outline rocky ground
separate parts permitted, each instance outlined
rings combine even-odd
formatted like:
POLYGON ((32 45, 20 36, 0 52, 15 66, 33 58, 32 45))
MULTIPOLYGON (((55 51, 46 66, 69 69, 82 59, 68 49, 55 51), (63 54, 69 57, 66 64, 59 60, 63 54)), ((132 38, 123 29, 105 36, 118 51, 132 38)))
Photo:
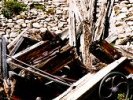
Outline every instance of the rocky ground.
MULTIPOLYGON (((61 33, 68 30, 68 7, 67 0, 19 0, 21 1, 28 5, 28 10, 23 12, 19 15, 16 16, 11 19, 9 19, 5 18, 1 13, 0 16, 0 34, 6 34, 6 35, 9 40, 9 42, 11 41, 19 34, 25 29, 27 28, 29 30, 27 31, 31 36, 35 35, 37 39, 38 38, 37 34, 43 32, 48 29, 49 30, 56 33, 56 34, 61 33), (41 9, 32 8, 29 6, 33 3, 38 3, 44 5, 45 5, 45 11, 44 11, 41 9), (48 13, 47 11, 52 11, 52 13, 50 12, 48 13)), ((116 45, 122 45, 124 40, 124 45, 133 45, 132 36, 133 38, 133 0, 115 0, 114 8, 113 9, 110 20, 110 31, 109 35, 117 38, 114 39, 115 46, 116 45), (127 37, 132 37, 128 39, 127 38, 127 37)), ((0 6, 1 8, 2 4, 0 1, 0 6)))
MULTIPOLYGON (((29 36, 36 35, 39 33, 43 32, 48 29, 49 30, 52 32, 55 32, 56 34, 61 33, 64 31, 68 30, 68 5, 66 1, 67 0, 61 0, 63 1, 57 0, 20 0, 20 1, 25 3, 28 7, 28 10, 25 11, 16 16, 11 19, 9 19, 5 18, 1 13, 0 16, 0 34, 6 34, 6 35, 9 40, 9 42, 11 41, 19 34, 25 29, 27 28, 28 30, 27 32, 31 35, 29 36), (37 4, 41 4, 45 6, 45 12, 44 10, 35 8, 31 8, 31 4, 33 4, 33 3, 37 4)), ((2 7, 2 2, 0 2, 0 6, 2 7)), ((36 38, 40 38, 38 37, 36 36, 36 38)))
POLYGON ((116 40, 115 41, 115 45, 122 45, 120 44, 125 45, 133 45, 133 0, 116 0, 114 6, 110 21, 110 36, 113 35, 113 36, 117 36, 116 40))

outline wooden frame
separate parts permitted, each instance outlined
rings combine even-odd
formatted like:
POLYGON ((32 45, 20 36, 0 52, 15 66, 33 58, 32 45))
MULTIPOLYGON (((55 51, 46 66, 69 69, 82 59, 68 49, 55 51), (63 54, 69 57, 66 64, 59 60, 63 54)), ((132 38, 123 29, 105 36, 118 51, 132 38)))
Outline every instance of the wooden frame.
POLYGON ((68 88, 65 92, 53 100, 84 100, 86 98, 85 94, 88 93, 87 96, 91 93, 93 92, 91 91, 95 88, 94 87, 103 77, 116 68, 123 62, 126 60, 126 57, 121 57, 121 58, 108 65, 99 71, 95 74, 94 75, 90 75, 90 73, 86 75, 79 80, 68 88))

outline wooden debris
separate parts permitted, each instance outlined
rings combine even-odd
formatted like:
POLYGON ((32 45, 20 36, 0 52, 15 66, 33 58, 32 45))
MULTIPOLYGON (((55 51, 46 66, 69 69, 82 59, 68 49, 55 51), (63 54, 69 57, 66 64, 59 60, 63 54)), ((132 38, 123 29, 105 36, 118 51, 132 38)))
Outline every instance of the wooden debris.
POLYGON ((33 40, 33 39, 27 37, 21 36, 20 38, 15 45, 13 49, 12 47, 12 50, 11 50, 9 55, 13 56, 14 54, 19 52, 29 47, 38 42, 37 40, 33 40))
POLYGON ((11 43, 7 45, 7 47, 9 51, 12 50, 12 49, 18 40, 23 36, 24 36, 24 35, 28 29, 26 29, 22 31, 11 43))
MULTIPOLYGON (((44 33, 40 34, 36 30, 35 37, 39 36, 39 40, 29 38, 24 36, 27 30, 22 31, 20 35, 6 47, 6 41, 4 37, 0 38, 0 87, 0 100, 1 98, 1 92, 5 98, 9 100, 34 100, 38 98, 42 98, 42 100, 79 100, 92 99, 93 93, 95 94, 98 87, 99 83, 105 75, 115 70, 120 71, 126 74, 133 73, 133 68, 125 56, 132 58, 132 51, 129 52, 126 48, 117 48, 121 51, 119 53, 110 43, 114 42, 117 37, 109 37, 105 40, 103 40, 107 37, 108 31, 108 21, 112 10, 113 4, 115 0, 110 1, 106 0, 102 0, 102 8, 100 14, 100 16, 97 20, 96 17, 95 7, 97 2, 96 0, 69 0, 70 6, 69 13, 69 30, 65 30, 63 34, 58 34, 58 35, 47 30, 44 33), (96 61, 92 62, 92 57, 98 61, 96 61), (10 50, 8 55, 7 50, 10 50), (93 63, 96 63, 94 67, 93 63), (10 72, 8 69, 9 66, 10 72), (98 68, 95 67, 98 66, 98 68)), ((132 40, 132 37, 127 37, 121 44, 125 44, 128 40, 132 40)), ((97 100, 100 98, 96 95, 95 100, 97 100)), ((37 18, 35 21, 39 19, 37 18)))
POLYGON ((104 40, 102 41, 96 41, 91 44, 90 48, 90 52, 94 55, 101 61, 108 64, 118 59, 122 56, 116 49, 107 42, 104 40))
POLYGON ((128 58, 133 59, 133 47, 131 46, 126 47, 128 46, 126 46, 118 45, 114 47, 119 51, 119 53, 120 51, 122 55, 128 58))
MULTIPOLYGON (((10 74, 9 76, 10 77, 5 80, 4 85, 5 88, 8 87, 5 91, 7 95, 8 98, 17 98, 24 99, 22 98, 28 99, 26 98, 27 94, 26 95, 24 91, 28 91, 32 93, 35 90, 31 89, 34 87, 39 88, 41 87, 37 85, 38 86, 34 85, 29 86, 30 89, 26 90, 26 88, 22 89, 23 93, 21 92, 21 88, 17 88, 17 87, 21 87, 28 86, 25 84, 30 84, 29 82, 32 81, 33 83, 37 81, 41 84, 45 84, 44 87, 46 88, 42 88, 47 90, 48 87, 54 88, 54 90, 49 90, 50 92, 49 97, 52 98, 56 97, 67 89, 72 83, 79 79, 84 75, 88 72, 87 71, 85 67, 81 62, 79 59, 77 54, 75 48, 68 45, 68 39, 61 40, 60 35, 57 35, 48 31, 47 31, 41 36, 43 41, 39 41, 33 40, 29 38, 21 36, 18 41, 10 52, 10 55, 6 54, 7 58, 7 63, 9 64, 10 68, 10 69, 15 75, 10 74), (60 87, 65 88, 60 91, 59 89, 58 91, 58 87, 53 87, 53 83, 55 85, 61 85, 60 87), (32 76, 33 80, 26 79, 30 76, 28 75, 32 76), (14 88, 11 89, 9 85, 7 84, 12 84, 14 88), (53 94, 53 91, 57 91, 57 95, 56 94, 56 93, 53 94), (27 43, 25 48, 23 45, 24 44, 27 43), (11 93, 7 92, 11 90, 11 93), (25 82, 25 81, 29 81, 27 82, 29 83, 25 82), (18 82, 22 81, 21 82, 21 83, 18 82), (53 95, 54 95, 55 96, 50 96, 53 95), (8 82, 9 79, 9 83, 8 82)), ((47 98, 48 94, 43 94, 43 96, 41 97, 47 98)), ((35 98, 39 96, 42 92, 39 94, 34 94, 35 98)), ((34 95, 28 94, 31 99, 34 95)))
POLYGON ((104 68, 99 71, 91 77, 90 78, 90 74, 88 74, 75 83, 62 94, 58 97, 53 100, 83 100, 87 99, 87 98, 89 95, 90 94, 96 89, 95 87, 98 82, 107 74, 116 68, 123 62, 127 59, 124 57, 121 58, 110 64, 104 68))
POLYGON ((5 37, 2 36, 2 77, 5 79, 9 78, 8 77, 8 68, 6 60, 8 58, 6 56, 7 52, 7 48, 6 41, 5 37))

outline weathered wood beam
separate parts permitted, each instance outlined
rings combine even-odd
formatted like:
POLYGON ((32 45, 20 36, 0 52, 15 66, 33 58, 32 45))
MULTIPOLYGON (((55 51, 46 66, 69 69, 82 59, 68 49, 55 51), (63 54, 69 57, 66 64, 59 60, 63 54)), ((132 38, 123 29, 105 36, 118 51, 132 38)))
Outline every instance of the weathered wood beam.
POLYGON ((11 56, 8 55, 6 56, 16 61, 21 65, 23 65, 34 70, 39 72, 43 74, 54 78, 62 81, 67 80, 65 81, 74 82, 77 80, 75 80, 64 77, 53 75, 49 73, 48 73, 45 71, 41 70, 37 68, 35 67, 37 66, 30 65, 24 62, 17 59, 11 57, 11 56))
POLYGON ((90 48, 89 48, 91 53, 97 58, 101 61, 107 64, 108 64, 114 61, 115 60, 120 59, 118 58, 122 57, 121 53, 116 50, 116 48, 115 48, 106 41, 104 40, 101 41, 101 40, 97 41, 96 41, 91 44, 90 48))
POLYGON ((28 29, 27 28, 23 30, 12 42, 9 42, 11 43, 7 45, 7 48, 10 50, 8 51, 12 50, 12 49, 20 38, 23 36, 24 36, 24 35, 28 29))
POLYGON ((0 37, 0 79, 2 79, 2 68, 3 70, 2 65, 2 39, 0 37))
POLYGON ((111 13, 113 8, 114 2, 116 0, 107 1, 109 0, 103 0, 102 3, 101 11, 96 24, 96 30, 94 34, 94 41, 106 38, 103 36, 107 36, 107 34, 108 34, 106 30, 108 30, 109 26, 109 21, 111 13))
POLYGON ((92 63, 91 65, 91 60, 89 51, 89 47, 91 43, 92 39, 93 27, 93 18, 92 14, 93 15, 95 0, 70 0, 70 8, 71 8, 69 12, 70 15, 73 15, 71 16, 70 17, 70 24, 71 22, 70 26, 69 31, 70 29, 69 35, 70 33, 69 37, 70 39, 70 43, 72 46, 76 46, 79 45, 75 43, 77 42, 76 39, 77 33, 76 33, 78 29, 77 26, 81 25, 84 27, 80 30, 84 30, 82 31, 83 33, 82 32, 83 36, 79 38, 83 41, 81 43, 80 41, 81 48, 80 46, 80 50, 83 62, 85 64, 86 68, 87 68, 91 67, 92 63))
POLYGON ((33 69, 28 69, 20 65, 13 62, 10 62, 10 64, 15 65, 13 66, 17 66, 16 67, 31 73, 36 75, 47 79, 58 83, 61 84, 65 85, 66 86, 70 86, 70 84, 64 82, 56 78, 56 79, 50 76, 46 75, 43 74, 38 71, 34 71, 33 69))
POLYGON ((69 11, 69 44, 72 46, 76 46, 76 25, 75 14, 73 10, 72 11, 73 7, 73 3, 72 0, 70 0, 69 8, 70 6, 69 11))
POLYGON ((122 45, 118 45, 114 47, 119 51, 119 53, 120 51, 122 55, 128 58, 133 59, 133 46, 128 46, 128 47, 125 45, 126 46, 122 45))
POLYGON ((123 62, 126 60, 126 57, 121 57, 121 58, 108 65, 99 71, 95 74, 94 73, 93 77, 90 77, 90 73, 81 78, 81 79, 72 85, 62 94, 54 99, 55 100, 84 100, 88 95, 89 97, 90 92, 91 94, 94 87, 95 88, 94 86, 99 82, 100 82, 101 79, 110 72, 116 68, 123 62), (86 93, 87 93, 89 94, 85 96, 86 93))
POLYGON ((26 37, 23 36, 21 37, 20 38, 14 46, 12 50, 11 50, 9 55, 12 56, 17 53, 35 44, 38 42, 39 42, 39 41, 26 37))
POLYGON ((8 68, 6 60, 8 58, 6 57, 7 51, 7 45, 6 40, 4 36, 2 36, 2 71, 3 75, 2 73, 3 79, 7 79, 8 77, 8 68))
POLYGON ((101 37, 103 33, 105 26, 104 26, 107 13, 108 8, 107 10, 107 8, 109 5, 107 1, 108 0, 103 0, 102 3, 101 11, 98 18, 96 25, 96 29, 94 35, 94 41, 99 40, 100 40, 101 37))

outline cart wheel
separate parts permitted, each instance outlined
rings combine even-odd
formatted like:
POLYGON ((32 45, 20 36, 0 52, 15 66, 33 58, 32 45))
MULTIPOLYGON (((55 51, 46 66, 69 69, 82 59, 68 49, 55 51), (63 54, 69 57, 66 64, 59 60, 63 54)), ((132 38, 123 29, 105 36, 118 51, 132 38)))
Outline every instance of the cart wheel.
POLYGON ((124 95, 123 100, 127 100, 129 93, 129 86, 127 78, 122 73, 118 72, 112 72, 108 74, 102 79, 101 83, 100 81, 99 92, 99 98, 102 100, 117 100, 118 96, 119 95, 123 95, 123 97, 124 95))

